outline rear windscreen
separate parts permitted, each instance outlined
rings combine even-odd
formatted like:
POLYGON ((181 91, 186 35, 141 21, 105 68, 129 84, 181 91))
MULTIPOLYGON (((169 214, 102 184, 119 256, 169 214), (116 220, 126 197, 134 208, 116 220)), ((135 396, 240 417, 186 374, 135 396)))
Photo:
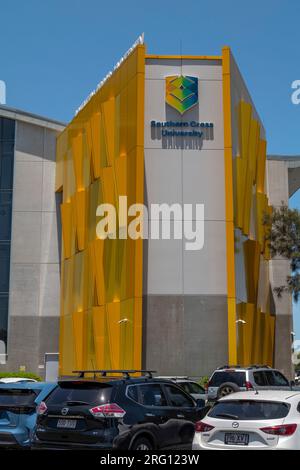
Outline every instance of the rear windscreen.
POLYGON ((239 387, 243 387, 245 384, 246 377, 245 376, 245 372, 227 371, 221 372, 215 372, 209 383, 209 386, 216 387, 218 387, 227 382, 230 382, 235 384, 239 386, 239 387))
POLYGON ((222 419, 243 420, 259 420, 278 419, 285 418, 288 414, 290 406, 287 403, 250 400, 228 400, 219 402, 215 405, 208 414, 209 417, 222 419))
POLYGON ((70 382, 72 383, 59 384, 59 386, 55 389, 47 400, 47 404, 51 405, 64 404, 71 404, 78 405, 87 403, 88 404, 97 404, 106 403, 110 401, 111 394, 112 390, 112 386, 108 384, 93 384, 70 382))
POLYGON ((27 390, 7 389, 0 389, 0 406, 35 406, 34 402, 39 392, 38 390, 33 390, 25 389, 27 390))

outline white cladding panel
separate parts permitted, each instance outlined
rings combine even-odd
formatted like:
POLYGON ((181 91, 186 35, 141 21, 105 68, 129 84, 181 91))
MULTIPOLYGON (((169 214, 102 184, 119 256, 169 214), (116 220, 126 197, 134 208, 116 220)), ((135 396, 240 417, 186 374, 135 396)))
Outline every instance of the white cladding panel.
MULTIPOLYGON (((144 268, 147 272, 144 288, 144 294, 200 294, 223 295, 227 293, 226 270, 225 192, 222 81, 222 66, 220 61, 153 59, 146 60, 145 109, 145 201, 149 209, 149 221, 151 225, 151 204, 193 204, 193 214, 195 214, 195 204, 204 204, 204 248, 200 251, 185 251, 186 240, 149 240, 147 247, 147 259, 144 268), (198 78, 198 103, 182 115, 177 110, 170 107, 165 100, 165 76, 186 75, 198 78), (160 129, 150 127, 153 120, 159 122, 173 121, 189 122, 193 121, 213 124, 213 130, 204 132, 204 138, 188 136, 182 137, 163 137, 160 129)), ((167 130, 192 130, 191 127, 174 128, 168 127, 167 130)))

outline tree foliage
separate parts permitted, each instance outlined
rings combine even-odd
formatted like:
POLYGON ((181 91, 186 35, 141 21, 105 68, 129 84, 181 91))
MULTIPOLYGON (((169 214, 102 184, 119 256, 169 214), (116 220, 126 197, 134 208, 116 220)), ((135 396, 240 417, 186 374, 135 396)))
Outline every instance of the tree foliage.
POLYGON ((279 208, 274 208, 271 215, 265 217, 264 223, 271 227, 266 238, 269 245, 272 257, 281 257, 289 260, 291 268, 291 275, 287 276, 286 283, 285 285, 275 287, 275 291, 278 297, 281 297, 283 292, 288 292, 292 294, 295 301, 298 301, 300 293, 300 212, 296 209, 290 209, 285 205, 283 205, 279 208))

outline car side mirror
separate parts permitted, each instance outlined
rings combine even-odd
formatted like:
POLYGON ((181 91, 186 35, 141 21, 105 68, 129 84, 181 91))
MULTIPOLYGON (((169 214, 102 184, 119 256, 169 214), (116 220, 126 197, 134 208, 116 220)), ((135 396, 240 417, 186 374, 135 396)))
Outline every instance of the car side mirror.
POLYGON ((205 400, 203 399, 197 399, 196 402, 197 407, 200 408, 204 408, 205 406, 205 400))

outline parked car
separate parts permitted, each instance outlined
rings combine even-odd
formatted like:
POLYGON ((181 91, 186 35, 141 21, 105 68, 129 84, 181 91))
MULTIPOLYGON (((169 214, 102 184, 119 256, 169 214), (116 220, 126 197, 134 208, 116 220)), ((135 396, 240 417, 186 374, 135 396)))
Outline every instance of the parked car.
POLYGON ((0 380, 0 384, 18 383, 22 383, 37 382, 35 379, 28 378, 14 377, 9 377, 5 378, 1 378, 0 380))
POLYGON ((192 446, 193 450, 235 449, 276 450, 300 450, 300 392, 273 390, 269 391, 244 392, 224 397, 213 406, 204 419, 196 423, 194 440, 192 446))
POLYGON ((189 377, 185 376, 160 376, 155 378, 166 379, 170 380, 175 383, 192 396, 195 400, 202 399, 206 401, 207 399, 207 394, 204 388, 196 382, 193 380, 189 379, 189 377))
POLYGON ((24 383, 0 384, 0 448, 29 448, 31 444, 31 437, 32 431, 36 423, 36 408, 49 394, 56 386, 56 384, 37 382, 27 382, 24 383))
POLYGON ((296 385, 300 385, 300 371, 297 371, 295 374, 295 383, 296 385))
MULTIPOLYGON (((191 396, 171 381, 153 378, 150 372, 146 376, 134 377, 127 371, 122 371, 123 376, 108 376, 110 371, 94 371, 94 375, 101 372, 101 376, 94 378, 86 378, 86 371, 82 371, 78 378, 59 380, 58 386, 45 401, 41 403, 38 409, 38 416, 36 429, 33 438, 33 449, 120 449, 147 450, 174 447, 178 448, 191 447, 194 431, 194 424, 203 414, 204 401, 200 399, 197 403, 191 396)), ((113 371, 115 375, 121 371, 113 371)))
POLYGON ((229 394, 241 391, 262 390, 285 390, 290 389, 293 384, 279 371, 266 366, 255 366, 244 367, 232 366, 224 366, 214 371, 208 382, 208 400, 213 401, 229 394))

